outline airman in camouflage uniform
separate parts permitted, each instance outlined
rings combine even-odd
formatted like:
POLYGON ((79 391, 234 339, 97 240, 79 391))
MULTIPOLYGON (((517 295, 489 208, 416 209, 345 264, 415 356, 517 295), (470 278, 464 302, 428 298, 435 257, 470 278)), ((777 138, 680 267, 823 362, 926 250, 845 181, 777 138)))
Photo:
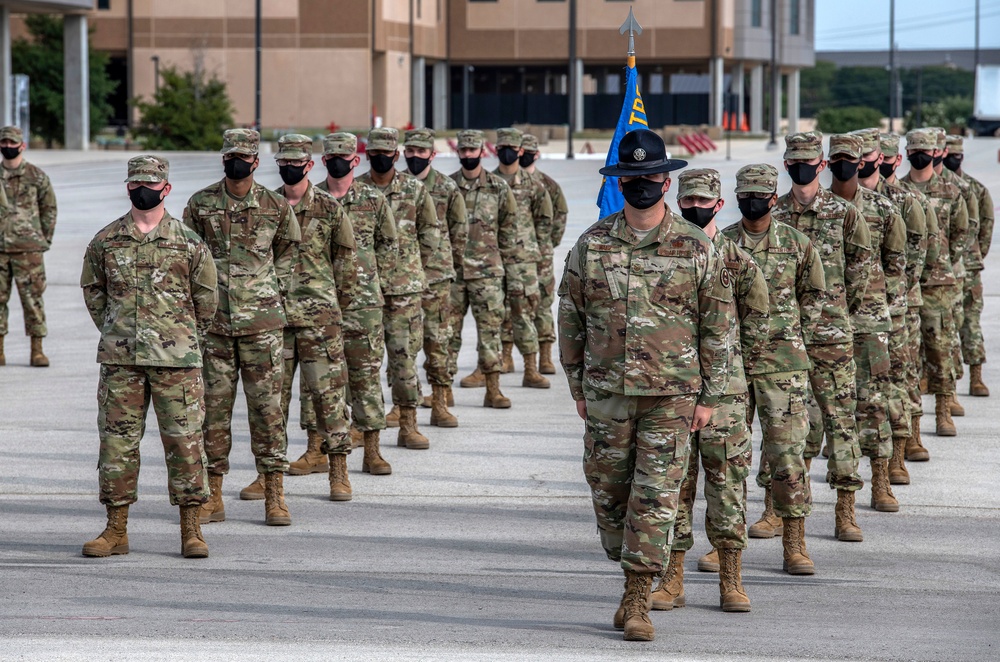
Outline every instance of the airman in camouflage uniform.
POLYGON ((283 302, 287 295, 298 244, 301 238, 299 225, 286 199, 252 180, 258 162, 259 134, 251 129, 231 129, 224 132, 223 159, 225 178, 193 194, 184 211, 184 222, 209 244, 219 275, 219 307, 203 344, 206 414, 204 426, 211 496, 200 513, 201 523, 225 521, 221 489, 224 475, 229 472, 229 455, 232 445, 232 415, 239 380, 241 376, 248 407, 251 444, 258 472, 265 475, 265 520, 268 525, 283 526, 291 523, 283 494, 283 473, 288 468, 285 443, 284 415, 281 406, 283 351, 283 328, 287 322, 283 302))
POLYGON ((978 211, 978 228, 973 229, 970 218, 969 248, 964 260, 966 275, 963 285, 963 301, 964 317, 960 332, 963 358, 970 367, 970 395, 984 397, 989 396, 989 390, 982 380, 982 365, 986 360, 982 329, 980 320, 983 308, 983 290, 981 274, 991 243, 994 223, 994 210, 993 201, 988 190, 981 182, 965 172, 962 163, 964 159, 963 139, 959 136, 947 136, 949 152, 942 163, 968 184, 974 194, 978 211))
MULTIPOLYGON (((348 389, 353 429, 359 432, 364 444, 363 472, 375 475, 390 475, 392 469, 380 454, 380 431, 386 428, 384 404, 380 375, 385 351, 383 317, 384 298, 383 291, 397 265, 398 243, 395 224, 388 202, 377 188, 354 178, 354 169, 360 161, 357 151, 357 136, 346 132, 328 134, 324 140, 324 162, 329 176, 316 188, 332 195, 340 202, 352 224, 357 253, 358 285, 351 303, 342 310, 344 347, 348 373, 348 389)), ((304 400, 302 412, 303 427, 316 431, 316 415, 308 400, 304 400)))
MULTIPOLYGON (((779 199, 772 213, 772 220, 787 224, 809 237, 821 256, 827 289, 822 298, 822 313, 812 336, 806 339, 812 367, 809 373, 810 395, 807 405, 810 415, 810 431, 804 455, 807 469, 818 454, 825 431, 828 452, 827 479, 831 488, 838 491, 835 534, 842 541, 861 541, 863 535, 856 522, 854 508, 855 492, 864 486, 858 471, 860 452, 856 426, 857 392, 851 315, 859 309, 871 271, 873 256, 869 231, 856 209, 819 184, 818 175, 825 167, 821 133, 813 131, 787 135, 784 164, 793 181, 792 189, 779 199)), ((772 518, 764 518, 751 529, 751 535, 771 538, 770 526, 779 523, 772 518)))
POLYGON ((86 306, 101 335, 97 357, 102 366, 98 393, 100 448, 99 464, 100 500, 106 506, 108 523, 101 535, 83 546, 83 555, 103 557, 128 553, 127 521, 129 506, 137 500, 140 440, 144 434, 148 405, 153 404, 166 459, 170 502, 181 511, 182 553, 185 557, 205 557, 209 554, 200 530, 197 511, 209 496, 201 422, 205 415, 201 344, 212 321, 218 299, 216 267, 203 240, 164 210, 163 201, 170 191, 168 161, 152 156, 141 156, 129 160, 127 181, 133 209, 97 233, 86 250, 81 278, 86 306))
POLYGON ((485 170, 481 163, 485 138, 483 132, 476 130, 460 131, 457 137, 461 168, 450 176, 458 186, 465 201, 468 223, 468 236, 463 260, 452 289, 452 336, 449 350, 450 374, 456 374, 458 355, 461 349, 464 318, 471 307, 477 330, 477 366, 474 372, 460 381, 462 387, 486 387, 485 407, 510 408, 512 402, 500 392, 501 348, 500 328, 503 318, 505 294, 504 281, 509 289, 519 280, 521 271, 518 267, 519 253, 517 243, 518 222, 517 203, 510 188, 502 178, 485 170))
POLYGON ((584 468, 590 486, 602 544, 609 558, 620 563, 626 573, 626 589, 614 625, 625 628, 625 639, 651 640, 655 635, 648 614, 652 578, 663 570, 666 551, 669 547, 689 450, 690 434, 706 425, 725 390, 730 369, 731 288, 710 240, 703 233, 671 212, 661 201, 641 210, 628 203, 639 193, 666 193, 670 184, 668 172, 685 166, 687 162, 667 159, 663 142, 654 132, 639 130, 626 134, 619 146, 619 165, 601 169, 601 174, 618 176, 627 201, 624 210, 601 220, 582 235, 569 254, 559 292, 560 356, 579 415, 586 421, 584 468))
POLYGON ((553 211, 550 240, 544 245, 542 259, 538 264, 540 300, 535 319, 535 325, 539 340, 539 372, 543 374, 555 374, 555 366, 552 360, 552 346, 557 341, 552 311, 556 291, 553 261, 553 250, 560 244, 566 229, 568 217, 568 204, 561 187, 553 178, 537 169, 536 162, 540 156, 537 138, 530 134, 524 134, 521 146, 524 152, 520 158, 520 167, 543 184, 551 199, 553 211))
POLYGON ((730 369, 726 388, 707 425, 692 435, 686 474, 680 487, 680 498, 669 563, 660 576, 660 585, 652 594, 652 609, 667 609, 684 604, 683 565, 685 553, 693 547, 692 519, 700 461, 705 471, 705 496, 707 503, 705 529, 714 551, 699 561, 699 568, 708 563, 720 572, 720 601, 723 611, 741 612, 750 610, 750 601, 741 583, 741 555, 747 544, 746 511, 746 482, 752 459, 751 435, 747 422, 748 389, 742 359, 743 354, 761 351, 753 343, 767 341, 769 296, 763 273, 754 261, 717 229, 715 216, 722 207, 720 176, 714 169, 686 170, 678 178, 678 204, 685 219, 701 228, 711 239, 725 271, 724 276, 735 296, 726 314, 740 324, 732 324, 728 343, 732 349, 730 369))
POLYGON ((410 173, 422 181, 434 203, 438 220, 444 224, 442 230, 448 241, 441 244, 451 248, 449 278, 430 283, 423 295, 422 303, 424 326, 422 343, 426 359, 424 367, 433 392, 432 401, 431 424, 441 427, 458 427, 458 420, 447 408, 453 401, 451 386, 454 374, 449 370, 448 350, 451 338, 451 318, 450 309, 452 285, 463 261, 468 232, 468 222, 464 199, 455 181, 431 166, 436 153, 434 146, 435 133, 432 129, 423 128, 406 131, 404 141, 404 153, 410 173))
POLYGON ((43 255, 50 248, 56 224, 57 212, 56 198, 49 178, 40 168, 24 160, 23 153, 26 147, 21 129, 15 126, 7 126, 0 129, 0 150, 3 154, 0 194, 0 304, 0 366, 6 363, 3 345, 4 337, 8 331, 8 304, 14 283, 16 285, 24 313, 25 332, 31 339, 30 366, 47 367, 50 361, 43 352, 42 339, 48 334, 42 296, 46 288, 46 278, 43 255))
POLYGON ((385 342, 388 355, 388 373, 394 407, 399 407, 399 424, 398 445, 411 449, 429 449, 429 440, 419 432, 416 421, 416 407, 420 401, 416 364, 416 356, 423 333, 421 300, 430 284, 446 282, 453 278, 452 255, 446 231, 442 233, 442 224, 437 217, 433 201, 423 184, 409 173, 395 171, 394 164, 399 156, 397 130, 389 128, 376 128, 369 131, 367 153, 372 169, 360 178, 362 182, 376 187, 387 199, 395 220, 400 254, 395 268, 383 285, 385 298, 384 315, 385 342))

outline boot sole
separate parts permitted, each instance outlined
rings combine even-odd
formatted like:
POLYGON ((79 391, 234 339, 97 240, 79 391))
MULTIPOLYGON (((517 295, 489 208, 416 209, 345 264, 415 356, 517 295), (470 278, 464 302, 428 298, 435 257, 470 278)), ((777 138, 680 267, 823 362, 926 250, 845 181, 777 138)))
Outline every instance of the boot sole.
POLYGON ((125 545, 117 545, 109 550, 88 548, 84 546, 81 554, 86 557, 97 558, 102 558, 114 555, 126 555, 130 552, 129 547, 126 543, 125 545))
MULTIPOLYGON (((470 389, 481 388, 485 388, 485 382, 481 383, 472 384, 460 383, 460 387, 470 389)), ((448 405, 451 406, 453 405, 448 405)))
POLYGON ((720 605, 723 612, 730 613, 745 613, 751 611, 751 605, 747 604, 739 604, 735 605, 720 605))
POLYGON ((292 523, 290 517, 273 517, 264 519, 267 526, 288 526, 292 523))
POLYGON ((31 362, 31 367, 49 367, 49 363, 41 363, 31 362))
POLYGON ((718 573, 720 569, 719 564, 708 563, 704 563, 699 561, 697 568, 700 572, 713 573, 718 573))
POLYGON ((891 485, 909 485, 910 481, 909 477, 895 477, 890 476, 889 481, 891 485))
POLYGON ((799 565, 791 566, 784 564, 783 569, 787 574, 799 576, 810 575, 815 574, 814 566, 799 565))
POLYGON ((635 633, 628 633, 626 632, 624 636, 624 641, 653 641, 655 638, 655 634, 635 633))
POLYGON ((522 382, 522 387, 525 388, 548 389, 552 388, 550 383, 540 384, 542 383, 526 383, 522 382))
MULTIPOLYGON (((327 473, 329 469, 329 463, 320 465, 307 469, 299 469, 290 467, 286 474, 287 475, 309 475, 315 473, 327 473)), ((257 498, 264 498, 262 496, 257 498)), ((242 499, 242 492, 241 497, 242 499)))
POLYGON ((545 369, 539 368, 539 372, 544 375, 552 375, 557 374, 555 369, 554 368, 550 369, 545 369))
POLYGON ((411 450, 427 450, 430 446, 429 442, 423 443, 419 443, 413 444, 402 441, 398 441, 397 444, 398 447, 402 447, 411 450))
POLYGON ((891 513, 900 511, 899 505, 877 505, 873 503, 871 507, 878 512, 884 512, 891 513))
POLYGON ((391 475, 392 472, 391 467, 384 469, 373 470, 367 465, 362 465, 362 472, 367 473, 373 475, 391 475))
POLYGON ((863 534, 861 533, 853 534, 855 533, 843 533, 835 530, 835 536, 839 541, 846 542, 863 542, 863 534))
POLYGON ((484 402, 483 407, 486 408, 503 409, 507 409, 511 408, 511 403, 503 404, 497 404, 488 402, 484 402))
POLYGON ((919 452, 911 455, 906 455, 905 460, 909 462, 924 462, 929 461, 929 452, 919 452))
POLYGON ((182 556, 185 558, 208 558, 209 554, 207 549, 203 550, 182 552, 182 556))
POLYGON ((331 494, 329 497, 329 501, 340 502, 352 501, 352 494, 331 494))
POLYGON ((220 512, 213 513, 207 517, 199 516, 199 524, 206 524, 225 521, 225 515, 224 511, 220 512))
POLYGON ((388 421, 387 419, 386 423, 386 427, 389 428, 397 428, 399 427, 399 423, 398 421, 392 422, 394 421, 388 421))
POLYGON ((752 538, 763 539, 778 537, 783 534, 783 528, 773 529, 769 532, 754 530, 752 526, 750 531, 748 531, 748 536, 752 538))
POLYGON ((651 603, 651 609, 658 611, 668 611, 685 607, 686 603, 684 596, 680 596, 672 601, 652 600, 651 603))
POLYGON ((981 392, 974 392, 970 391, 969 395, 973 397, 989 397, 989 391, 981 392))
POLYGON ((458 421, 451 421, 441 422, 431 419, 430 424, 432 426, 444 428, 455 428, 459 427, 458 421))
POLYGON ((937 430, 936 435, 940 437, 953 437, 957 436, 957 430, 937 430))
POLYGON ((245 493, 241 491, 239 496, 240 500, 245 500, 249 501, 256 500, 263 500, 265 497, 263 493, 245 493))

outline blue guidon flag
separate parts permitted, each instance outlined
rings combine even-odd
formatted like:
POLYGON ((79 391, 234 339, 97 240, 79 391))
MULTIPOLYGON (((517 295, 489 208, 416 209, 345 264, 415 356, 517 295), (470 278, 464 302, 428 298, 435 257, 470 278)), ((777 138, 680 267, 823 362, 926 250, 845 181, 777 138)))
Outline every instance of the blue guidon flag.
MULTIPOLYGON (((643 102, 639 90, 634 56, 629 56, 628 60, 626 80, 626 91, 622 109, 609 150, 606 161, 606 166, 612 166, 618 164, 618 152, 619 144, 626 133, 639 128, 649 128, 643 102)), ((618 188, 617 177, 607 176, 603 180, 596 204, 600 207, 600 219, 624 209, 624 198, 618 188)))

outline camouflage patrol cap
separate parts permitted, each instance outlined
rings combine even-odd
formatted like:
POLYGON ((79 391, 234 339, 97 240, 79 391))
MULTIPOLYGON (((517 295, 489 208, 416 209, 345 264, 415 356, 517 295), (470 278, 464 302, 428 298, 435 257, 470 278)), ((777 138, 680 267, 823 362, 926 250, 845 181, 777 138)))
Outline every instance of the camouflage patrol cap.
POLYGON ((916 129, 908 132, 905 137, 907 150, 933 150, 937 149, 937 141, 936 134, 932 131, 928 129, 916 129))
POLYGON ((418 128, 405 131, 404 144, 405 147, 423 148, 434 150, 435 133, 432 129, 426 128, 418 128))
POLYGON ((23 133, 20 127, 16 126, 5 126, 0 129, 0 140, 9 140, 18 143, 23 143, 23 133))
POLYGON ((278 151, 275 155, 276 160, 281 159, 294 160, 311 159, 312 155, 312 139, 306 135, 300 134, 287 134, 278 139, 278 151))
POLYGON ((862 144, 861 151, 862 155, 868 154, 880 150, 880 131, 876 128, 865 128, 850 133, 860 138, 862 144))
POLYGON ((928 130, 934 132, 936 139, 936 145, 935 149, 942 150, 946 148, 946 141, 947 133, 943 128, 939 127, 928 127, 928 130))
POLYGON ((899 153, 900 138, 898 134, 892 133, 881 133, 879 137, 880 139, 880 148, 885 157, 890 158, 896 157, 899 153))
POLYGON ((232 154, 238 154, 256 156, 259 150, 260 135, 255 129, 230 129, 225 131, 223 137, 224 143, 221 152, 223 155, 232 154))
POLYGON ((678 189, 677 198, 694 197, 709 199, 716 199, 721 197, 721 181, 719 172, 713 169, 690 169, 681 173, 678 178, 678 189))
POLYGON ((818 131, 809 131, 790 134, 785 137, 786 148, 783 157, 784 160, 810 160, 823 157, 823 134, 818 131))
POLYGON ((357 136, 349 132, 335 132, 327 135, 323 141, 324 151, 324 155, 329 155, 346 156, 354 154, 357 150, 357 136))
POLYGON ((368 135, 367 151, 376 150, 396 151, 398 148, 398 139, 399 135, 397 129, 386 127, 372 128, 368 135))
POLYGON ((457 135, 458 148, 468 148, 477 149, 482 147, 485 141, 485 135, 483 131, 467 129, 459 132, 457 135))
POLYGON ((136 182, 142 182, 155 183, 168 181, 169 167, 169 162, 164 158, 151 155, 142 155, 128 160, 128 175, 125 181, 129 183, 136 182))
POLYGON ((742 167, 736 174, 737 183, 735 193, 742 193, 759 192, 764 193, 775 193, 777 189, 778 172, 774 167, 768 164, 753 164, 742 167))
POLYGON ((859 136, 852 134, 835 134, 830 136, 829 158, 842 155, 847 157, 860 159, 862 155, 862 140, 859 136))
POLYGON ((531 134, 524 134, 520 147, 529 152, 535 152, 539 151, 539 143, 537 137, 531 134))
POLYGON ((523 134, 520 130, 510 127, 497 129, 497 147, 508 146, 516 148, 520 148, 523 138, 523 134))
POLYGON ((948 135, 946 138, 946 144, 950 154, 964 154, 964 141, 962 136, 954 135, 948 135))

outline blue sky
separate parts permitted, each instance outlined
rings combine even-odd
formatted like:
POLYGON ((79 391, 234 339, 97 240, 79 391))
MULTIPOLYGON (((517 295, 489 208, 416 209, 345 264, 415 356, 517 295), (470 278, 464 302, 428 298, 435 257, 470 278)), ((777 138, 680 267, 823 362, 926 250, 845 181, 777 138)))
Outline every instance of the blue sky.
MULTIPOLYGON (((974 48, 974 32, 975 0, 896 0, 896 43, 900 49, 943 48, 974 48)), ((890 0, 816 0, 816 50, 883 50, 888 49, 890 0)), ((980 48, 1000 48, 1000 0, 980 0, 980 48)))

